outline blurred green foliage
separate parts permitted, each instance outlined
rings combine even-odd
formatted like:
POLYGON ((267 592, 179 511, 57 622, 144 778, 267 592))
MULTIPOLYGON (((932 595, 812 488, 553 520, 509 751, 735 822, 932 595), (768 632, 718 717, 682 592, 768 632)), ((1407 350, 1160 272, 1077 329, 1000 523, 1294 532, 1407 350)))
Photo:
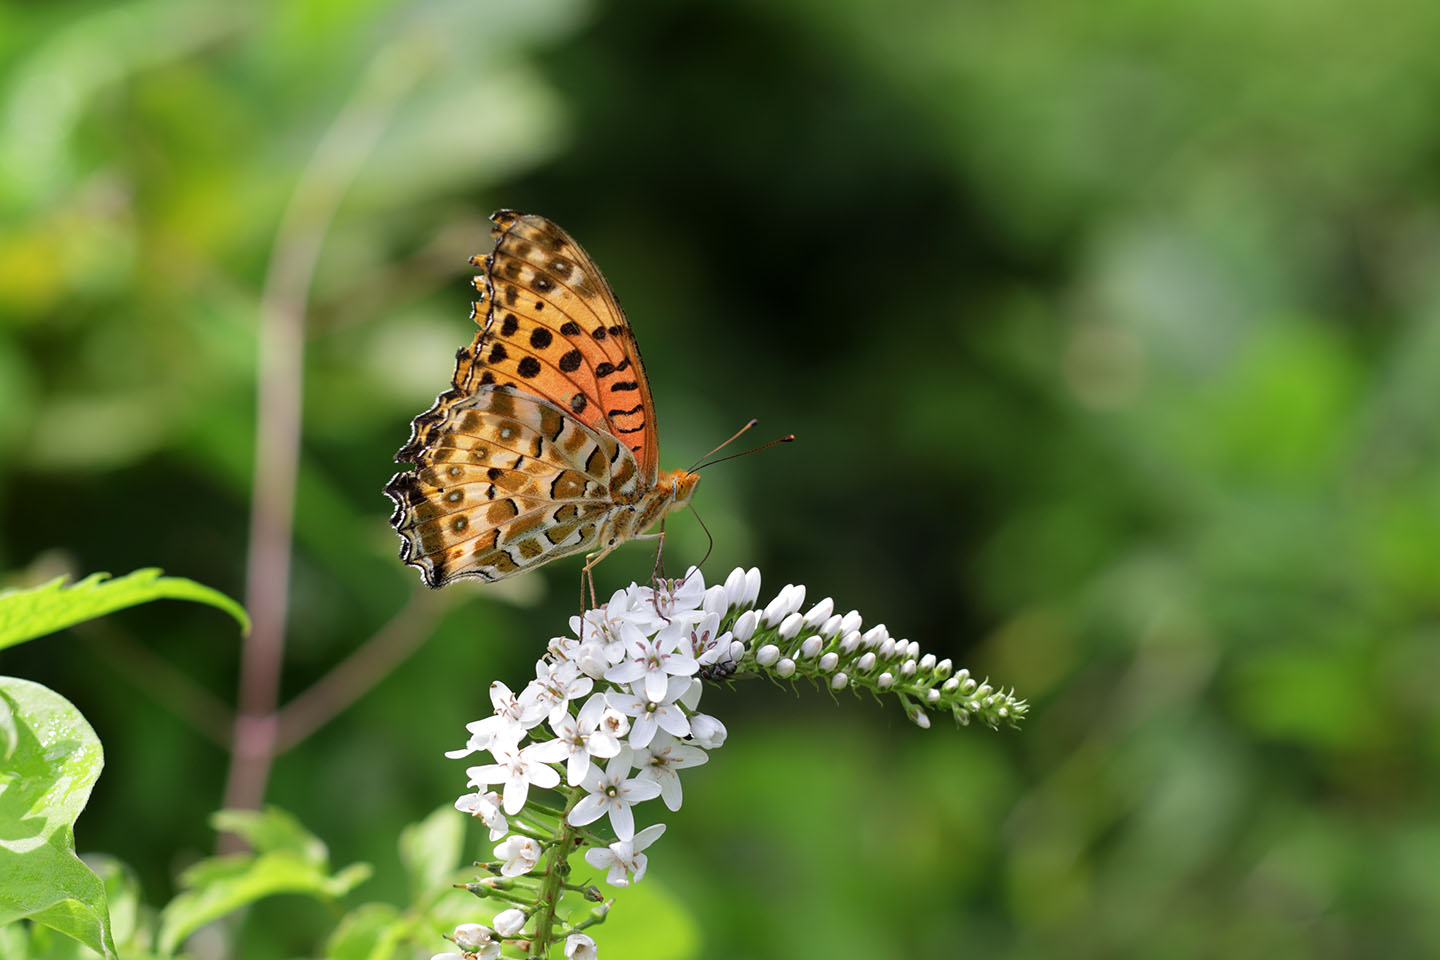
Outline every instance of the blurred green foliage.
MULTIPOLYGON (((717 540, 709 571, 757 563, 773 588, 791 579, 1018 688, 1035 706, 1021 734, 913 729, 894 713, 742 686, 719 698, 731 742, 691 779, 649 874, 698 911, 704 957, 1433 956, 1440 952, 1440 392, 1440 6, 1426 0, 1270 0, 1261 4, 803 0, 625 4, 151 0, 0 4, 0 562, 28 584, 56 572, 155 566, 241 595, 253 444, 256 318, 280 221, 317 144, 378 83, 399 98, 324 237, 307 315, 305 430, 285 693, 296 694, 399 610, 417 579, 398 563, 381 488, 411 418, 447 383, 454 349, 469 340, 466 257, 486 247, 485 214, 501 205, 545 213, 573 232, 604 267, 634 320, 658 401, 665 466, 685 465, 752 415, 801 442, 708 471, 696 502, 717 540)), ((496 676, 515 682, 574 605, 575 561, 493 589, 461 585, 429 643, 364 700, 278 762, 269 797, 321 831, 336 861, 376 864, 362 900, 403 897, 395 834, 464 786, 459 764, 445 761, 496 676)), ((170 896, 178 869, 208 852, 226 756, 156 696, 138 692, 109 637, 88 635, 6 651, 0 668, 44 682, 77 704, 107 745, 108 767, 78 828, 80 845, 133 863, 152 903, 170 896)), ((230 630, 205 613, 169 607, 118 614, 118 627, 228 700, 237 668, 230 630)), ((244 957, 289 957, 321 937, 279 901, 260 907, 244 930, 244 957)), ((650 560, 634 546, 599 568, 606 587, 646 575, 650 560)), ((706 538, 686 520, 671 526, 670 565, 699 558, 706 538)))

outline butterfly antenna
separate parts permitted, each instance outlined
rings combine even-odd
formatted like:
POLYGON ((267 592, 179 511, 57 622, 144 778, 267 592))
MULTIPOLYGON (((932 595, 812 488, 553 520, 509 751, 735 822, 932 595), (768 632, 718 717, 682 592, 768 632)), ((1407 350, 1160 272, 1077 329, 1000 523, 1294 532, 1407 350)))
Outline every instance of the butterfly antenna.
MULTIPOLYGON (((758 423, 758 419, 752 418, 730 438, 723 442, 701 457, 696 460, 697 464, 705 460, 736 440, 747 431, 758 423)), ((693 472, 698 468, 692 465, 686 472, 693 472)))
POLYGON ((781 443, 793 442, 796 438, 794 434, 789 434, 762 445, 743 452, 729 455, 705 462, 691 468, 689 472, 694 472, 717 463, 755 453, 781 443))

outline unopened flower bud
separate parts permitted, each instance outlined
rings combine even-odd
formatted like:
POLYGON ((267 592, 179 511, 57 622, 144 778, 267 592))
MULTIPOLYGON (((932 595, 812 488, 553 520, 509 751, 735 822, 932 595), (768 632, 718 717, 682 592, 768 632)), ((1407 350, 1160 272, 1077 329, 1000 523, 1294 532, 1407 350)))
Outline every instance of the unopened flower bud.
POLYGON ((698 746, 708 750, 721 748, 728 736, 728 732, 722 722, 711 716, 698 713, 689 718, 691 737, 698 746))
POLYGON ((768 667, 777 662, 780 656, 780 651, 777 645, 771 644, 766 644, 759 649, 756 655, 756 660, 757 664, 763 667, 768 667))
POLYGON ((876 664, 877 660, 876 656, 874 652, 867 652, 857 661, 856 668, 859 672, 866 673, 873 669, 876 664))
POLYGON ((744 643, 738 640, 732 640, 729 646, 729 661, 733 662, 737 662, 745 655, 746 647, 744 643))
POLYGON ((727 577, 724 583, 723 588, 729 606, 742 606, 745 590, 746 575, 744 569, 736 567, 727 577))
POLYGON ((745 573, 745 589, 740 605, 747 606, 753 606, 757 601, 761 585, 761 576, 758 568, 752 567, 745 573))
POLYGON ((804 659, 810 659, 817 655, 822 646, 823 642, 819 636, 811 636, 804 641, 800 647, 799 656, 804 659))
POLYGON ((863 621, 860 613, 854 609, 845 614, 841 621, 840 632, 845 633, 857 630, 861 627, 863 621))
POLYGON ((797 635, 803 623, 804 619, 799 613, 790 613, 784 618, 779 627, 778 634, 782 639, 791 639, 797 635))
POLYGON ((939 661, 936 666, 935 671, 937 678, 944 679, 950 676, 953 670, 953 665, 951 659, 947 658, 939 661))
POLYGON ((916 674, 917 666, 916 662, 914 659, 905 661, 900 670, 901 675, 907 678, 912 677, 916 674))
POLYGON ((933 654, 926 653, 919 661, 919 672, 928 673, 932 671, 936 664, 936 659, 933 654))
POLYGON ((746 610, 736 620, 731 634, 739 641, 748 641, 753 635, 760 619, 754 610, 746 610))
POLYGON ((862 641, 867 648, 873 648, 884 642, 889 636, 888 631, 884 624, 878 624, 863 633, 862 641))
POLYGON ((828 673, 834 671, 838 665, 839 659, 838 654, 832 651, 825 654, 820 658, 819 665, 819 669, 823 672, 828 673))
POLYGON ((848 683, 848 676, 844 671, 836 673, 832 681, 831 685, 833 689, 838 690, 845 688, 848 683))
POLYGON ((795 662, 788 658, 783 658, 777 664, 775 670, 778 676, 782 678, 787 678, 791 676, 795 673, 796 667, 795 662))
POLYGON ((851 631, 844 636, 839 645, 841 651, 847 655, 856 651, 860 645, 861 637, 858 631, 851 631))
POLYGON ((911 716, 912 721, 918 726, 923 729, 929 729, 930 725, 930 718, 924 711, 917 708, 911 716))
POLYGON ((792 603, 794 585, 786 585, 765 607, 760 619, 768 626, 776 626, 790 613, 794 611, 798 605, 792 603))
POLYGON ((881 689, 889 688, 893 683, 893 676, 887 671, 881 673, 877 678, 876 683, 877 687, 881 689))
POLYGON ((938 689, 932 688, 926 691, 926 701, 932 704, 938 702, 941 698, 941 693, 938 689))
POLYGON ((730 606, 724 585, 714 585, 707 589, 702 600, 701 609, 706 613, 715 613, 723 616, 730 606))
POLYGON ((836 635, 840 632, 840 627, 844 617, 837 614, 828 618, 818 632, 825 637, 832 637, 836 635))
POLYGON ((944 682, 942 689, 945 694, 953 694, 958 688, 960 684, 959 678, 955 677, 951 677, 944 682))
POLYGON ((520 933, 523 928, 527 918, 524 912, 516 907, 502 911, 493 918, 495 932, 505 937, 513 937, 520 933))
POLYGON ((879 645, 878 654, 881 659, 891 659, 896 654, 896 644, 894 640, 887 638, 879 645))
POLYGON ((484 925, 473 923, 465 923, 454 928, 453 935, 454 942, 463 951, 467 953, 477 953, 489 947, 494 941, 495 931, 484 925))
POLYGON ((834 604, 832 599, 827 597, 812 607, 804 616, 804 627, 813 628, 829 619, 833 613, 834 604))

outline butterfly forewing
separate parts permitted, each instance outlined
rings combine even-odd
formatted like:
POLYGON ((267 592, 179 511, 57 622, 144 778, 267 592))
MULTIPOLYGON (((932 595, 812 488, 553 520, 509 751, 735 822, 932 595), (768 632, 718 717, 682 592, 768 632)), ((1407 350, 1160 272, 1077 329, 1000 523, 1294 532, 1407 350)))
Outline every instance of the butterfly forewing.
POLYGON ((545 218, 502 211, 493 217, 496 246, 491 254, 473 261, 485 271, 475 280, 481 295, 473 314, 483 327, 470 347, 459 352, 451 389, 437 399, 436 406, 416 420, 413 438, 398 457, 411 460, 429 440, 432 428, 443 416, 445 407, 491 383, 512 384, 548 400, 597 429, 616 436, 634 453, 644 475, 653 481, 658 472, 658 452, 653 409, 642 362, 627 320, 606 280, 585 251, 568 234, 545 218))

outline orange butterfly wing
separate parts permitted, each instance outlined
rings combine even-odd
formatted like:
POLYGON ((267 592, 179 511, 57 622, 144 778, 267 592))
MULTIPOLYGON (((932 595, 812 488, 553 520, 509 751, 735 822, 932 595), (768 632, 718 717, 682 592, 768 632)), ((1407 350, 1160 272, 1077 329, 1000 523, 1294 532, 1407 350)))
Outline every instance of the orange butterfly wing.
POLYGON ((413 420, 411 440, 397 453, 396 460, 419 462, 450 406, 491 383, 509 384, 554 403, 594 429, 615 437, 632 451, 647 485, 653 485, 658 475, 658 447, 654 409, 642 361, 629 324, 611 288, 591 258, 568 233, 544 217, 501 210, 492 216, 495 251, 471 261, 485 270, 475 281, 482 295, 471 316, 483 326, 470 347, 459 351, 451 389, 440 395, 432 409, 413 420))
POLYGON ((471 317, 482 325, 471 346, 457 352, 452 384, 428 411, 413 419, 411 438, 396 454, 396 460, 413 462, 416 469, 394 475, 385 490, 396 505, 390 521, 402 538, 401 560, 420 568, 428 585, 440 586, 462 576, 496 580, 560 556, 602 546, 600 536, 629 536, 629 525, 618 533, 608 522, 617 503, 647 525, 669 502, 662 496, 649 510, 626 507, 655 490, 658 476, 658 450, 654 412, 644 368, 629 325, 607 281, 584 250, 566 232, 543 217, 501 211, 492 216, 495 251, 471 261, 485 271, 474 281, 481 294, 471 317))

